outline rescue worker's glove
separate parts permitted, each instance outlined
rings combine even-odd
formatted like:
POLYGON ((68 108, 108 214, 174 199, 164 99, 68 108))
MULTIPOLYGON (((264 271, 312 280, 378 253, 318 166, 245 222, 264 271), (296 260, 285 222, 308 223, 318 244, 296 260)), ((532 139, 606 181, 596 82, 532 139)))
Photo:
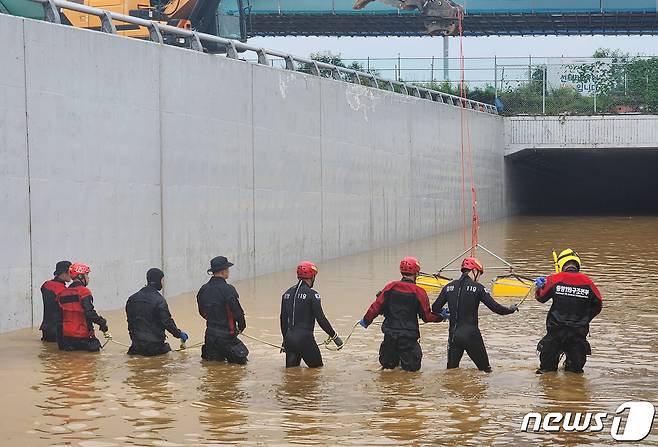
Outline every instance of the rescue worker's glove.
POLYGON ((189 335, 185 332, 184 331, 180 331, 180 335, 179 339, 180 339, 182 343, 184 343, 189 339, 189 335))
POLYGON ((450 313, 448 308, 442 308, 439 314, 440 317, 444 320, 448 320, 450 317, 450 313))
POLYGON ((536 288, 539 289, 543 288, 546 284, 546 277, 542 277, 535 278, 534 283, 536 288))
POLYGON ((333 341, 339 350, 343 347, 343 343, 344 344, 341 338, 337 335, 336 334, 333 338, 333 341))
POLYGON ((106 333, 110 330, 109 329, 107 325, 106 324, 100 327, 100 331, 105 334, 106 333))
POLYGON ((108 340, 112 338, 112 337, 109 333, 107 327, 105 329, 107 330, 103 331, 102 331, 104 338, 108 340))
POLYGON ((359 326, 360 324, 364 329, 368 329, 366 328, 370 325, 366 322, 365 317, 358 322, 359 326))
POLYGON ((512 304, 509 308, 512 312, 512 313, 514 312, 518 312, 519 310, 518 305, 516 304, 512 304))

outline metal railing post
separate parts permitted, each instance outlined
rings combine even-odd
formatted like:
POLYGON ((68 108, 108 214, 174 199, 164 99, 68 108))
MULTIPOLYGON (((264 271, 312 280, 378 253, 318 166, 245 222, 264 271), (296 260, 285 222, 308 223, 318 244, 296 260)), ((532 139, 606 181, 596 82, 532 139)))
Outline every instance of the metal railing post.
POLYGON ((286 69, 291 71, 295 71, 295 66, 294 61, 291 55, 284 56, 284 57, 286 69))
POLYGON ((195 32, 194 31, 190 37, 191 41, 191 49, 196 51, 203 52, 203 46, 200 39, 199 35, 195 32))
POLYGON ((312 61, 314 62, 310 65, 310 73, 316 76, 320 76, 320 69, 316 61, 312 61))
POLYGON ((155 42, 161 44, 164 42, 163 37, 159 29, 154 23, 150 23, 147 27, 149 34, 149 39, 153 42, 155 42))
POLYGON ((114 34, 118 33, 117 32, 116 28, 109 13, 110 12, 104 11, 102 15, 100 16, 101 22, 101 31, 105 33, 114 34))
POLYGON ((234 43, 233 42, 229 42, 226 46, 226 57, 233 59, 238 59, 238 53, 234 43))
POLYGON ((260 47, 260 49, 256 51, 258 59, 258 64, 265 65, 269 65, 269 61, 266 53, 264 49, 260 47))
POLYGON ((41 4, 44 10, 44 16, 45 20, 52 23, 61 24, 61 18, 57 7, 52 0, 49 0, 41 4))

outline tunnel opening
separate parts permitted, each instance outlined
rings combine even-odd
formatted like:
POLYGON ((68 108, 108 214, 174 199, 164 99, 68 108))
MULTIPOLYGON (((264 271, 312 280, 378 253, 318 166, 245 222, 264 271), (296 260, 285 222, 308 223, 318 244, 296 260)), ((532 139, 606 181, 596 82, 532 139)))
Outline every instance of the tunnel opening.
POLYGON ((540 215, 658 215, 658 149, 604 149, 526 149, 505 158, 509 201, 517 214, 540 215))

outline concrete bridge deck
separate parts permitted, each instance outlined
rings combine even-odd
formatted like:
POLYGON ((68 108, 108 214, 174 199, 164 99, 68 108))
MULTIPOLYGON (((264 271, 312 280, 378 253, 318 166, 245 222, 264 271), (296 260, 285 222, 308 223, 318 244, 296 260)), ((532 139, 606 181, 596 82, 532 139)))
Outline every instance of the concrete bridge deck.
POLYGON ((527 150, 548 149, 632 149, 645 148, 658 149, 658 115, 612 115, 608 116, 526 116, 510 117, 505 119, 505 156, 511 156, 527 150))

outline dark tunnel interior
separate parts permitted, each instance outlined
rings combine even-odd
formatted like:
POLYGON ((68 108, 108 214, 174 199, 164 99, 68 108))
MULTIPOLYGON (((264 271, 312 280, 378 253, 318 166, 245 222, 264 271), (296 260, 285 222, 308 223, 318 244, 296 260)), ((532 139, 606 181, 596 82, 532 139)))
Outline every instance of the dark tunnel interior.
POLYGON ((658 215, 658 149, 633 149, 528 149, 506 157, 507 192, 515 213, 532 215, 658 215))

